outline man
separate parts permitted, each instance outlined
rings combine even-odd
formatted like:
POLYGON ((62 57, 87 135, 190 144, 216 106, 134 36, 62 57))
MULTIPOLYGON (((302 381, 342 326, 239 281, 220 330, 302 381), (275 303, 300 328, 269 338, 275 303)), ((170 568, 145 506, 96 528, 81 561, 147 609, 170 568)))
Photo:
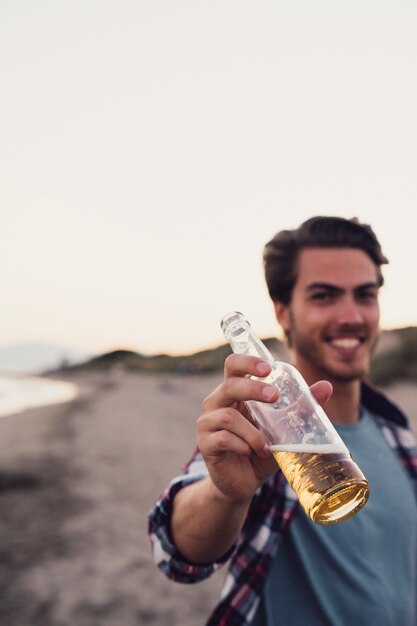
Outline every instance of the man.
POLYGON ((381 265, 388 262, 372 229, 356 220, 318 216, 303 223, 297 230, 279 232, 264 248, 265 277, 278 321, 287 337, 293 360, 316 396, 369 481, 371 496, 364 508, 353 517, 333 526, 318 526, 307 518, 268 451, 263 435, 250 422, 244 402, 250 399, 275 402, 277 390, 247 375, 266 376, 270 365, 255 357, 231 354, 225 362, 225 381, 204 400, 204 413, 198 420, 198 449, 181 477, 175 479, 150 514, 150 536, 158 566, 172 579, 182 582, 197 582, 230 561, 221 601, 209 619, 208 626, 254 625, 259 626, 417 626, 417 451, 404 414, 383 395, 364 381, 379 334, 378 290, 383 283, 381 265))

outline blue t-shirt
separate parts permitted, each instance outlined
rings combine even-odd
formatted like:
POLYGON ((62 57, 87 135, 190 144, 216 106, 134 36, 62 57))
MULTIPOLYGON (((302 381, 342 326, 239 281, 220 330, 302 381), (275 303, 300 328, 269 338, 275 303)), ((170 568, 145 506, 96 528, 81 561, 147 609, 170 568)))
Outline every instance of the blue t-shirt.
POLYGON ((322 526, 312 523, 301 508, 283 540, 266 582, 261 605, 253 623, 258 626, 417 626, 417 504, 411 481, 369 412, 364 411, 361 420, 355 424, 335 426, 337 430, 370 483, 370 497, 364 508, 351 518, 333 526, 322 526))

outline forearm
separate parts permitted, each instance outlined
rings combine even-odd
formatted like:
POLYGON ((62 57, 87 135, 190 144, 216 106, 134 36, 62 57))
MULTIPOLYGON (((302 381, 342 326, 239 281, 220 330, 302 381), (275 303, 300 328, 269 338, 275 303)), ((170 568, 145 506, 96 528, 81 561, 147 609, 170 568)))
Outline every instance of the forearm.
POLYGON ((175 497, 171 525, 171 531, 175 545, 184 557, 193 563, 208 563, 220 558, 228 551, 238 538, 249 508, 250 500, 242 502, 235 502, 221 494, 214 485, 209 477, 208 477, 182 489, 175 497))

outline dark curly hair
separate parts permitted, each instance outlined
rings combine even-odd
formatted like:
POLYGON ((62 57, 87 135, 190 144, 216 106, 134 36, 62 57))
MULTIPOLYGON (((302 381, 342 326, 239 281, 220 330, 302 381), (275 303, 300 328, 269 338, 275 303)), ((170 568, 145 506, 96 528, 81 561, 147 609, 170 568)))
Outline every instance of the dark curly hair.
POLYGON ((292 292, 297 278, 298 258, 301 250, 307 248, 356 248, 364 251, 376 265, 378 274, 379 286, 383 284, 381 265, 389 262, 382 252, 380 244, 374 232, 370 226, 359 222, 357 218, 347 219, 339 217, 316 216, 309 219, 301 224, 297 229, 280 231, 265 245, 263 257, 265 277, 269 293, 272 300, 286 305, 290 303, 292 292))

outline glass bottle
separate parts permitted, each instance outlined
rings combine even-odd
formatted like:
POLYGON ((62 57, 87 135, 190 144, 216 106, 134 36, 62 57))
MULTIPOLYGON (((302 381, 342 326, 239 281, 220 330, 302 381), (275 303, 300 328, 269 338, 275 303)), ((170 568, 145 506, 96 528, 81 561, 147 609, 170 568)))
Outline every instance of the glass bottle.
POLYGON ((253 331, 249 323, 241 313, 234 311, 224 316, 221 321, 221 327, 234 353, 257 356, 268 362, 272 369, 268 376, 258 379, 277 387, 280 393, 278 401, 272 404, 252 400, 246 402, 255 423, 264 434, 275 459, 298 498, 307 515, 316 523, 325 525, 334 524, 352 516, 363 507, 369 496, 369 485, 357 464, 353 460, 347 448, 322 408, 314 398, 306 382, 296 368, 288 363, 277 361, 253 331))

